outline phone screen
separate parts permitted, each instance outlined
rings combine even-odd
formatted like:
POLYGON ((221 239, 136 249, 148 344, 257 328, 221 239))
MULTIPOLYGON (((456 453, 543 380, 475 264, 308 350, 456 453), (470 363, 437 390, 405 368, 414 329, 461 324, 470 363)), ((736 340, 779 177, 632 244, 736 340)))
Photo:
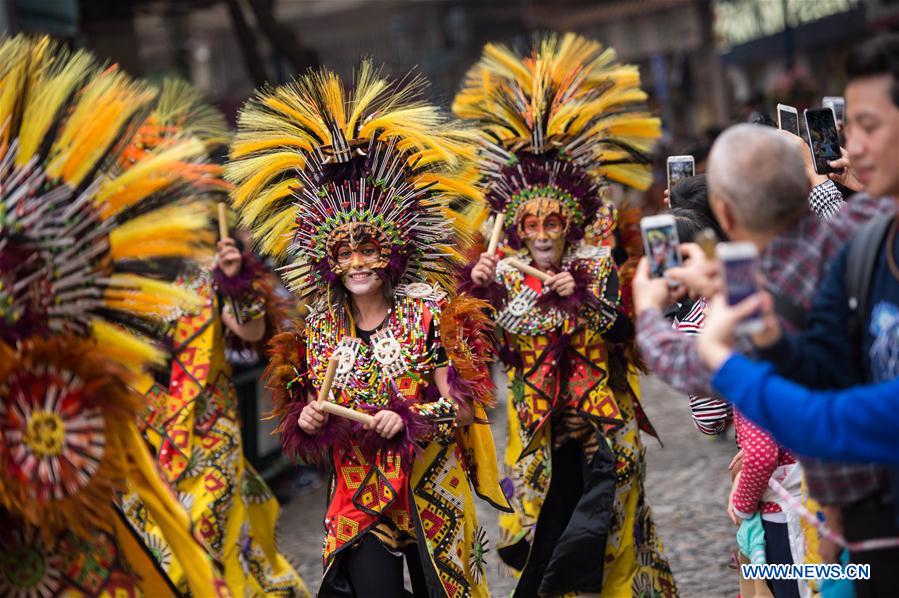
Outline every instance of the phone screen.
POLYGON ((732 259, 732 258, 723 261, 725 273, 726 291, 726 297, 729 305, 735 305, 750 296, 758 292, 757 272, 758 268, 757 258, 752 257, 732 259))
POLYGON ((799 136, 799 122, 797 113, 789 111, 781 110, 779 114, 780 116, 780 121, 781 129, 799 136))
MULTIPOLYGON (((727 303, 732 306, 757 293, 759 289, 757 277, 758 267, 758 257, 746 257, 742 258, 730 258, 723 261, 727 303)), ((760 322, 761 313, 757 311, 746 318, 746 322, 760 322)))
POLYGON ((694 175, 694 162, 692 161, 682 160, 684 161, 672 161, 668 163, 669 179, 670 187, 674 187, 677 181, 694 175))
POLYGON ((841 155, 839 140, 834 119, 834 113, 830 108, 806 110, 806 118, 813 157, 814 157, 816 172, 822 175, 831 171, 828 162, 839 159, 841 155))
POLYGON ((644 240, 646 253, 650 264, 650 273, 653 278, 662 277, 668 268, 682 265, 682 261, 679 249, 679 244, 675 224, 666 225, 644 229, 644 240))

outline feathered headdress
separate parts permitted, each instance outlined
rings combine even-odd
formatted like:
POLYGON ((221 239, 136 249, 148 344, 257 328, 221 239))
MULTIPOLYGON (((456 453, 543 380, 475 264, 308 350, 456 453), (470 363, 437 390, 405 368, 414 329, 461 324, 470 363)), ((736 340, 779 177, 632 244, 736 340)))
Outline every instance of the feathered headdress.
POLYGON ((334 252, 337 243, 360 235, 375 239, 381 251, 378 269, 393 283, 423 279, 442 285, 448 284, 453 262, 461 260, 457 248, 479 224, 477 202, 481 198, 473 185, 474 171, 463 162, 474 157, 473 135, 453 125, 438 109, 421 98, 425 83, 419 76, 391 82, 366 62, 362 62, 351 91, 328 69, 312 72, 288 85, 259 91, 241 111, 226 177, 236 185, 231 197, 243 223, 252 230, 263 252, 290 263, 281 270, 287 285, 302 298, 338 280, 339 272, 334 252))
MULTIPOLYGON (((0 41, 0 362, 0 505, 49 537, 67 528, 87 537, 97 529, 112 529, 115 493, 126 490, 125 482, 140 495, 180 557, 206 563, 202 548, 191 540, 175 500, 160 481, 136 425, 142 398, 130 385, 148 365, 165 360, 151 336, 178 309, 198 303, 198 297, 148 272, 158 272, 157 261, 183 260, 209 254, 210 235, 206 233, 207 216, 189 202, 207 189, 205 177, 216 177, 207 157, 207 147, 188 112, 179 133, 167 134, 151 148, 140 136, 175 112, 159 101, 156 89, 111 67, 99 67, 87 52, 70 53, 47 38, 33 40, 21 36, 0 41)), ((194 592, 212 588, 214 571, 199 566, 190 575, 194 592)), ((205 132, 212 120, 201 120, 205 132)))
POLYGON ((617 64, 614 50, 572 33, 561 36, 554 34, 539 39, 528 55, 521 55, 503 45, 486 44, 480 61, 470 69, 452 107, 459 117, 475 120, 487 139, 479 155, 482 190, 495 212, 505 212, 505 224, 511 245, 520 246, 518 226, 524 208, 532 207, 535 200, 554 201, 567 220, 569 242, 583 238, 585 228, 595 221, 603 203, 599 190, 607 179, 644 190, 651 182, 649 150, 660 134, 660 123, 645 107, 646 94, 641 89, 637 66, 617 64))

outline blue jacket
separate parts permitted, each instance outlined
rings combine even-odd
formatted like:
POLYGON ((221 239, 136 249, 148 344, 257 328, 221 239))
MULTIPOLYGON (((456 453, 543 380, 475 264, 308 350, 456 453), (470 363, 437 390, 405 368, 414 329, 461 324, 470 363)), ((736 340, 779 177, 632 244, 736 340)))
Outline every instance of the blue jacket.
POLYGON ((714 375, 712 382, 714 389, 728 400, 748 418, 771 433, 778 443, 800 455, 831 460, 899 464, 899 378, 876 385, 858 386, 843 390, 811 390, 776 375, 770 365, 755 362, 735 354, 714 375))

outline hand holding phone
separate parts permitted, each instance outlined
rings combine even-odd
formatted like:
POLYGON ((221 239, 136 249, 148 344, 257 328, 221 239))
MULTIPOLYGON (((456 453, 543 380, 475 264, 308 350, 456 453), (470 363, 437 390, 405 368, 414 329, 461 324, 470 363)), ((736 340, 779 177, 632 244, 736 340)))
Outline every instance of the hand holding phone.
MULTIPOLYGON (((718 243, 716 250, 716 254, 722 266, 724 283, 724 292, 727 304, 731 306, 737 305, 745 299, 759 292, 758 276, 759 272, 759 258, 757 249, 752 243, 740 242, 732 243, 718 243)), ((741 321, 737 328, 737 332, 750 333, 760 332, 764 326, 761 312, 757 311, 747 318, 741 321)))
MULTIPOLYGON (((644 252, 649 262, 650 274, 652 278, 662 277, 669 268, 683 265, 682 258, 679 249, 680 245, 674 218, 667 214, 643 217, 640 223, 644 247, 644 252)), ((678 284, 672 281, 673 286, 678 284)))

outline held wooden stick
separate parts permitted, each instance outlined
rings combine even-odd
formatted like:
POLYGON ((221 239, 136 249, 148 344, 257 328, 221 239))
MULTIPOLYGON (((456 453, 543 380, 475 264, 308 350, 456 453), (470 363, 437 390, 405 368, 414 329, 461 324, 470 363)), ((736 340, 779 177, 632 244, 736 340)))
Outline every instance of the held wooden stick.
POLYGON ((504 220, 504 212, 500 212, 496 214, 493 227, 487 249, 487 254, 493 255, 496 251, 502 231, 502 227, 504 220))
MULTIPOLYGON (((218 210, 218 222, 220 237, 220 239, 224 239, 229 238, 229 234, 226 209, 226 204, 223 202, 218 202, 217 206, 218 210)), ((235 321, 238 325, 243 325, 244 323, 237 307, 237 305, 233 298, 225 298, 225 302, 229 307, 232 315, 235 321)))
POLYGON ((551 277, 550 275, 522 262, 516 258, 508 258, 506 262, 523 273, 531 275, 539 279, 544 282, 548 281, 551 277))
POLYGON ((229 237, 228 224, 227 219, 226 208, 226 204, 223 202, 219 202, 217 206, 218 208, 218 222, 220 237, 220 239, 224 239, 229 237))
POLYGON ((339 362, 339 358, 337 354, 332 354, 317 398, 317 404, 323 412, 353 420, 365 424, 367 424, 373 420, 373 416, 344 407, 331 402, 328 399, 339 362))
POLYGON ((353 410, 331 402, 325 402, 321 404, 321 410, 330 414, 342 417, 359 422, 359 423, 368 424, 374 420, 373 416, 353 410))
POLYGON ((317 401, 320 405, 325 402, 327 402, 339 362, 339 357, 336 353, 332 353, 328 363, 328 365, 323 382, 318 394, 317 401))

